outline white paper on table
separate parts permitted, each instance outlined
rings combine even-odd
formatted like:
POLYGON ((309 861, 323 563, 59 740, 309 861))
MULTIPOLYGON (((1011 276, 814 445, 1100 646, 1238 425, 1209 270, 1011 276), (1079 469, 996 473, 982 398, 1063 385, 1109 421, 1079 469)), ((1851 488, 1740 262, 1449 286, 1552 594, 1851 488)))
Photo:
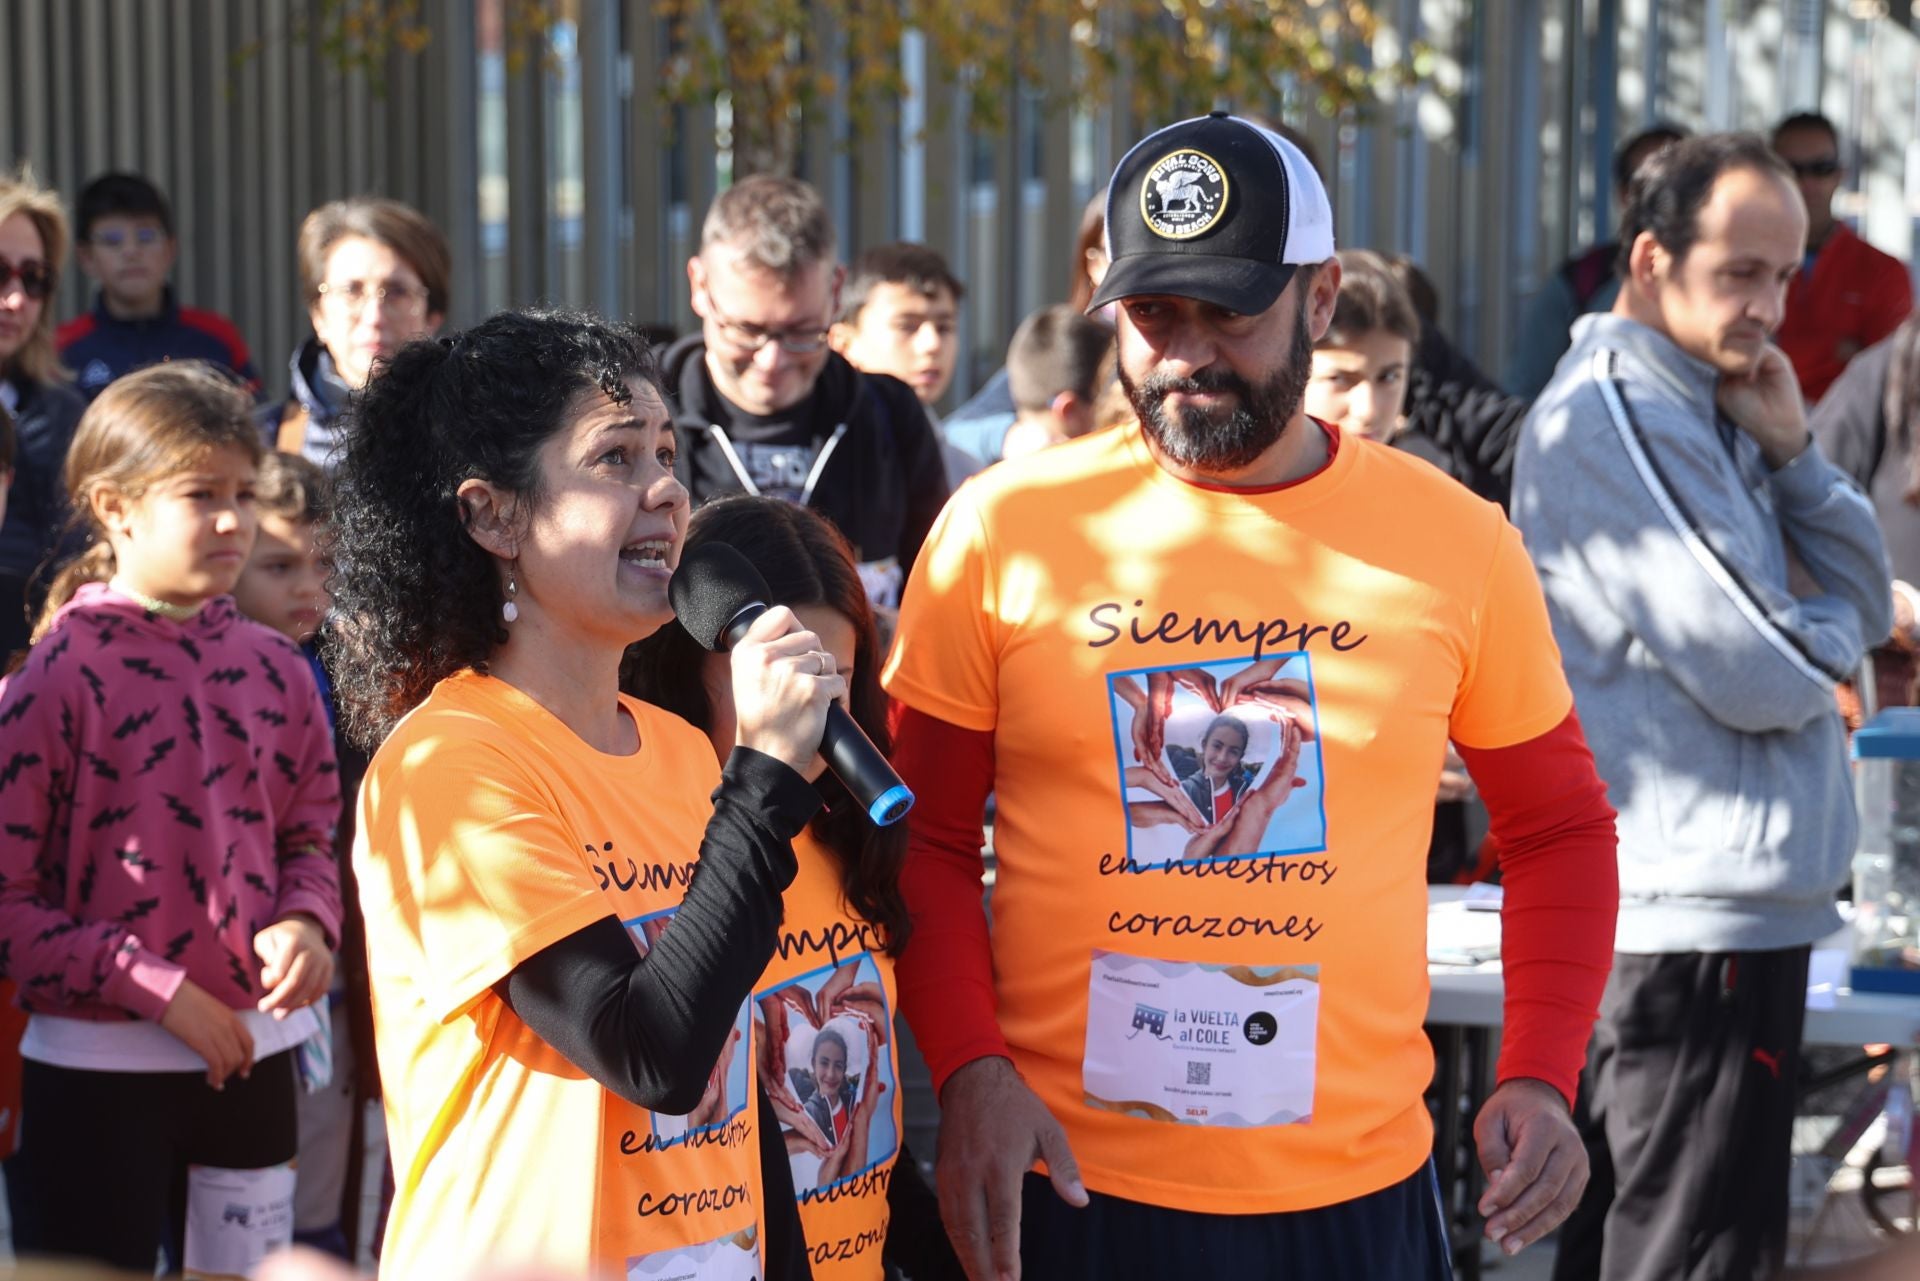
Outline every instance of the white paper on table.
POLYGON ((1812 1010, 1830 1010, 1836 1008, 1837 992, 1847 984, 1849 976, 1849 953, 1841 948, 1816 948, 1810 953, 1806 1008, 1812 1010))
POLYGON ((1501 918, 1498 912, 1470 907, 1465 898, 1431 903, 1427 919, 1427 952, 1429 961, 1435 964, 1471 967, 1499 960, 1501 940, 1501 918))
POLYGON ((1501 885, 1484 882, 1477 882, 1467 888, 1466 894, 1460 901, 1467 910, 1486 912, 1498 912, 1503 908, 1504 891, 1501 885))

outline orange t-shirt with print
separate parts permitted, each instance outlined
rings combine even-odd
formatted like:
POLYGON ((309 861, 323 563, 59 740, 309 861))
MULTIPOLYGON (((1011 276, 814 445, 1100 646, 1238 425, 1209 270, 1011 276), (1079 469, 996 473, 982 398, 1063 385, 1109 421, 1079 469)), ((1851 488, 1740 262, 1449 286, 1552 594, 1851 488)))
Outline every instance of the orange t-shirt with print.
POLYGON ((783 896, 785 916, 775 954, 754 995, 754 1041, 758 1067, 782 1125, 815 1281, 880 1281, 888 1219, 888 1191, 902 1136, 901 1100, 894 1035, 895 977, 880 929, 855 913, 843 896, 837 858, 808 832, 793 841, 799 871, 783 896))
POLYGON ((1021 1072, 1064 1126, 1089 1187, 1107 1194, 1196 1212, 1259 1213, 1316 1208, 1374 1192, 1411 1175, 1431 1152, 1431 1126, 1421 1098, 1433 1064, 1422 1026, 1427 1003, 1425 855, 1446 743, 1500 749, 1551 731, 1572 708, 1539 587, 1518 536, 1498 510, 1421 461, 1356 437, 1339 440, 1323 470, 1289 487, 1245 492, 1188 485, 1159 468, 1134 424, 997 467, 963 485, 941 516, 912 572, 885 681, 891 694, 926 715, 994 736, 997 879, 991 903, 993 965, 1000 1022, 1021 1072), (1213 802, 1226 778, 1237 798, 1223 814, 1213 802))
POLYGON ((610 913, 623 920, 643 952, 677 908, 694 867, 720 773, 707 739, 678 718, 633 699, 620 699, 639 730, 640 750, 624 757, 598 753, 522 692, 500 680, 467 672, 444 680, 392 733, 372 760, 361 794, 354 860, 366 923, 376 1042, 396 1187, 381 1263, 394 1276, 459 1276, 470 1268, 533 1265, 567 1276, 614 1268, 627 1277, 744 1281, 760 1276, 760 1174, 746 1005, 696 1126, 628 1104, 577 1069, 517 1018, 492 988, 519 963, 610 913))

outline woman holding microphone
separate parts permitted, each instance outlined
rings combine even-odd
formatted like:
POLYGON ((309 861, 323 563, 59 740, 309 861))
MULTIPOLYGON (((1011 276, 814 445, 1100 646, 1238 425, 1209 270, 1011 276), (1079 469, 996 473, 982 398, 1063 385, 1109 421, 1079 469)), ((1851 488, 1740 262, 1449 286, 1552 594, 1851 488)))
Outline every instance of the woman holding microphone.
POLYGON ((828 703, 847 689, 819 640, 782 607, 766 611, 731 655, 738 730, 723 770, 701 731, 617 689, 625 646, 673 620, 666 591, 686 526, 689 499, 672 474, 675 441, 654 366, 637 332, 588 317, 504 313, 459 336, 403 348, 357 404, 339 476, 338 608, 346 647, 335 690, 352 732, 377 749, 361 794, 354 860, 366 919, 375 1026, 396 1185, 382 1266, 396 1276, 453 1275, 474 1264, 715 1281, 804 1274, 784 1163, 759 1161, 763 1103, 748 1050, 748 998, 774 950, 782 893, 797 870, 790 842, 819 806, 811 779, 828 703))

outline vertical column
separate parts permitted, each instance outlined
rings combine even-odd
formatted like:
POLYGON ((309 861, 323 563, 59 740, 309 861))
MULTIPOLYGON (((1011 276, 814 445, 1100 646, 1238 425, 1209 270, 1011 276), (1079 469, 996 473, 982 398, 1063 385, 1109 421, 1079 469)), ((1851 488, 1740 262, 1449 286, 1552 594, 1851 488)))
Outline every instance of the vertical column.
MULTIPOLYGON (((131 168, 136 165, 139 153, 140 115, 138 50, 140 46, 141 8, 136 0, 109 0, 108 33, 111 47, 109 75, 114 87, 112 106, 112 165, 117 168, 131 168)), ((0 65, 14 66, 4 50, 0 48, 0 65)), ((0 137, 0 154, 5 152, 4 139, 0 137)))
MULTIPOLYGON (((1073 116, 1064 101, 1047 101, 1041 123, 1041 173, 1044 184, 1043 214, 1035 254, 1040 268, 1030 277, 1038 283, 1038 295, 1015 321, 1015 326, 1029 308, 1065 299, 1079 264, 1071 262, 1083 201, 1073 182, 1071 158, 1073 145, 1073 116)), ((1074 56, 1070 30, 1063 25, 1042 34, 1043 52, 1041 67, 1044 85, 1062 87, 1058 98, 1064 99, 1075 75, 1074 56)))
POLYGON ((110 154, 111 100, 121 88, 110 81, 107 70, 109 59, 107 32, 108 16, 102 0, 74 0, 72 8, 77 18, 78 47, 75 51, 81 91, 85 96, 79 122, 84 163, 82 167, 88 175, 106 167, 107 158, 110 154))
POLYGON ((448 327, 471 324, 487 313, 480 289, 482 274, 480 233, 478 55, 477 25, 472 0, 437 0, 434 17, 434 42, 429 48, 425 78, 428 91, 420 98, 421 132, 428 154, 438 158, 423 195, 449 242, 453 285, 448 327))
POLYGON ((898 174, 899 214, 898 235, 903 239, 927 243, 928 176, 925 132, 928 124, 929 87, 925 36, 915 28, 903 32, 901 48, 902 78, 908 92, 899 104, 898 123, 899 170, 898 174))
POLYGON ((849 195, 853 217, 850 238, 843 246, 843 253, 849 260, 855 251, 900 238, 898 211, 900 203, 900 105, 897 99, 877 103, 860 119, 848 119, 852 132, 835 152, 843 157, 845 144, 856 148, 851 169, 852 189, 849 195))
POLYGON ((246 178, 246 187, 238 196, 233 237, 229 244, 248 267, 236 277, 229 314, 249 340, 267 397, 278 400, 288 391, 286 368, 300 296, 291 268, 292 215, 283 176, 287 142, 283 112, 276 133, 270 105, 283 102, 284 85, 271 97, 265 92, 267 52, 261 48, 263 16, 258 6, 242 4, 235 7, 233 33, 237 44, 255 51, 228 74, 237 109, 231 154, 236 170, 246 178))
POLYGON ((625 158, 620 145, 621 102, 618 0, 584 0, 581 9, 580 48, 583 202, 584 303, 606 316, 619 317, 630 311, 630 282, 617 268, 625 189, 625 158))
POLYGON ((664 57, 664 42, 652 0, 626 0, 626 20, 629 99, 626 108, 627 171, 632 233, 627 242, 624 274, 628 277, 633 319, 641 323, 665 323, 672 314, 671 282, 682 277, 677 263, 671 262, 667 244, 667 223, 671 193, 662 134, 663 109, 658 96, 657 79, 664 57))
POLYGON ((548 242, 547 214, 545 76, 538 42, 516 69, 510 65, 506 81, 508 201, 508 297, 501 302, 508 306, 524 305, 544 296, 547 284, 546 253, 548 242))

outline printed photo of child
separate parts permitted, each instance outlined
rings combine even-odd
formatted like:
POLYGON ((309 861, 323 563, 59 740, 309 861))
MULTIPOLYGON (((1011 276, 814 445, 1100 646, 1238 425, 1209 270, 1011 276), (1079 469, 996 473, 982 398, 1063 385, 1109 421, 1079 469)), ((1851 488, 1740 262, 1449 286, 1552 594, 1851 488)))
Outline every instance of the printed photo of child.
POLYGON ((780 1123, 796 1186, 804 1198, 808 1189, 823 1189, 860 1174, 892 1156, 899 1144, 887 1091, 898 1089, 884 988, 870 955, 861 956, 814 972, 762 995, 754 1012, 754 1043, 760 1056, 761 1073, 780 1123))
POLYGON ((1130 861, 1136 866, 1313 852, 1326 847, 1316 715, 1308 655, 1291 655, 1115 673, 1108 678, 1130 861))

